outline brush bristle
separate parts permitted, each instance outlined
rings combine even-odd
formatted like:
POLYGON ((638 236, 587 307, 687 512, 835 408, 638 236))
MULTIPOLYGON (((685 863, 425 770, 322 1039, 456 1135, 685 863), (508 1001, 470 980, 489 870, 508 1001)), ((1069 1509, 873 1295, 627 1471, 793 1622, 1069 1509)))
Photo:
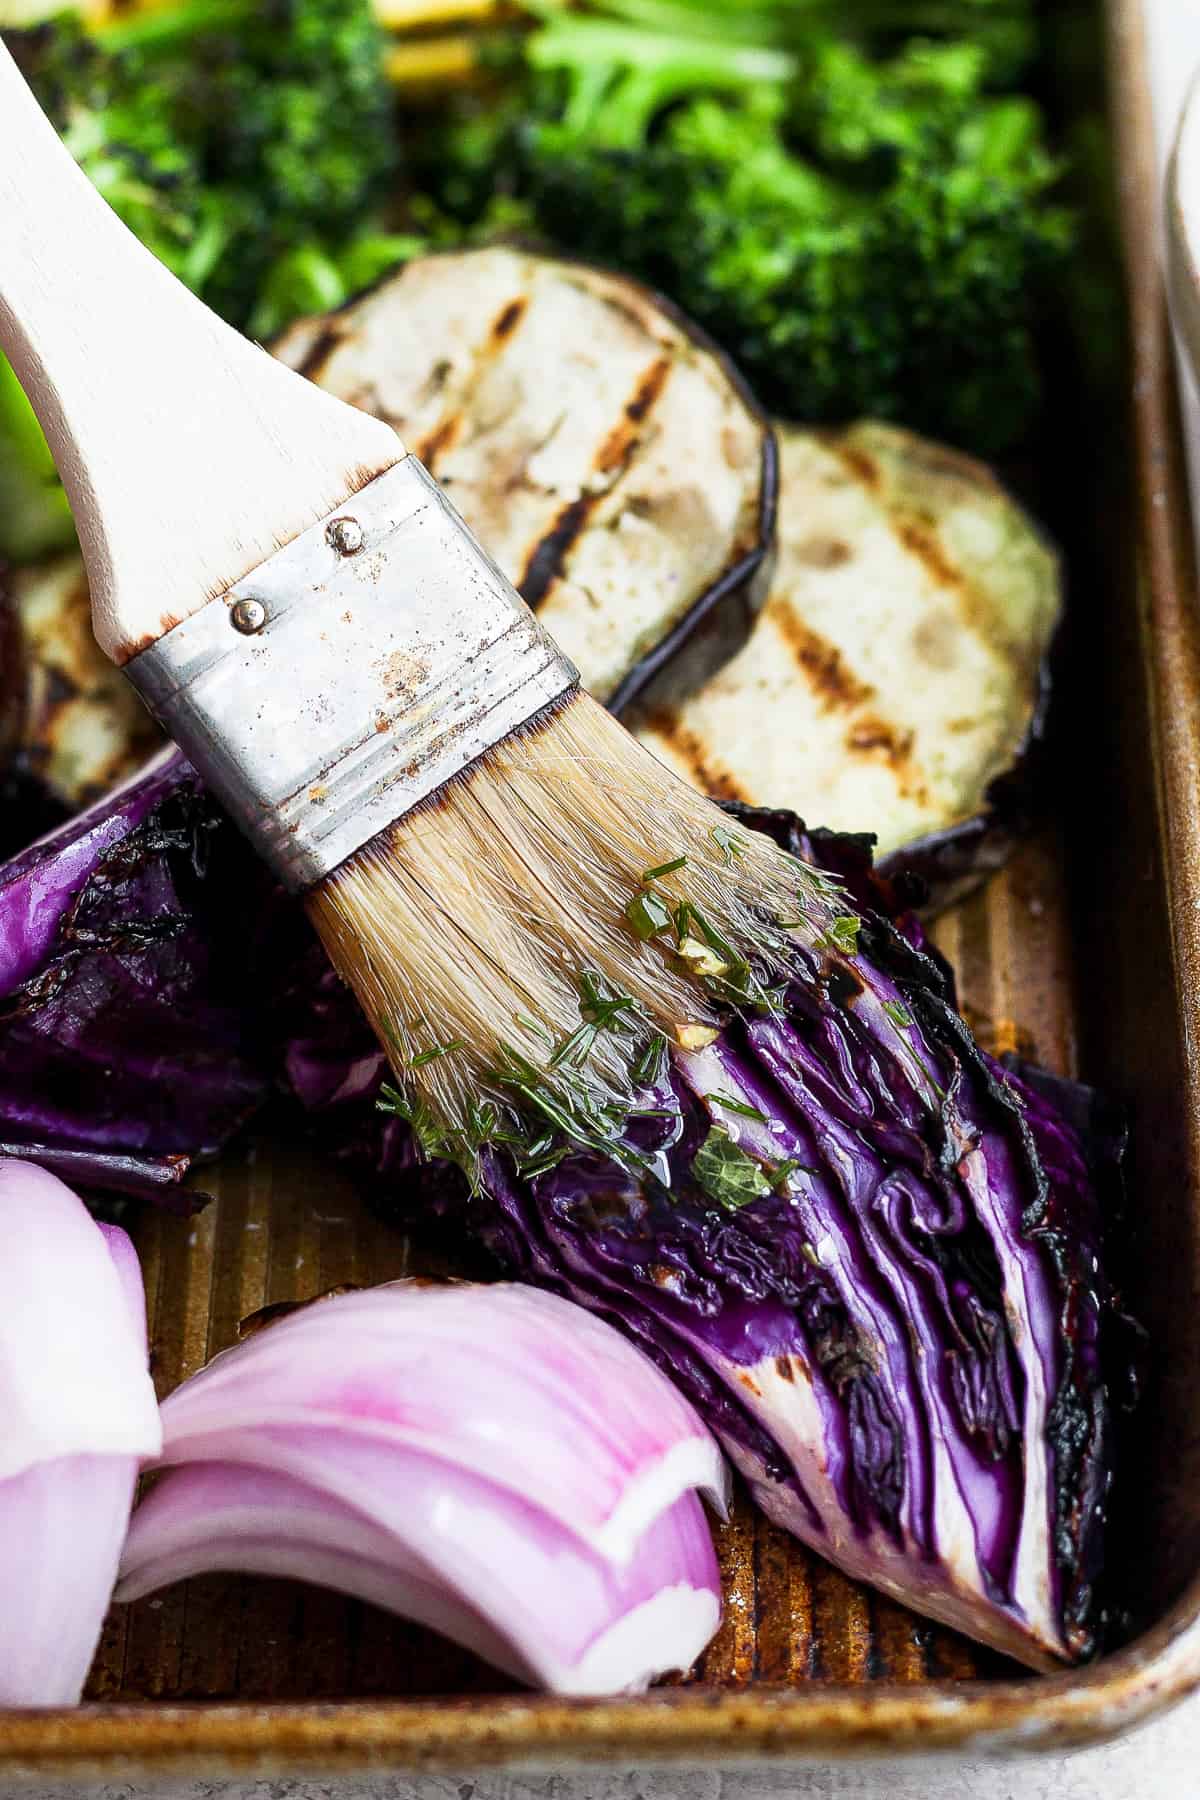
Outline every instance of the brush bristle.
POLYGON ((635 1086, 633 1050, 658 1036, 696 1048, 721 1020, 723 988, 732 980, 757 980, 740 962, 760 967, 796 920, 802 940, 813 943, 839 908, 836 889, 758 833, 741 827, 663 767, 588 695, 582 692, 490 751, 435 796, 363 848, 308 897, 309 913, 337 969, 353 989, 386 1050, 411 1106, 444 1128, 449 1149, 480 1140, 479 1107, 492 1102, 501 1117, 520 1110, 532 1069, 553 1095, 584 1084, 589 1109, 628 1107, 635 1086), (673 908, 686 901, 698 924, 643 938, 626 916, 630 903, 649 893, 673 908), (647 883, 646 873, 682 858, 687 862, 647 883))

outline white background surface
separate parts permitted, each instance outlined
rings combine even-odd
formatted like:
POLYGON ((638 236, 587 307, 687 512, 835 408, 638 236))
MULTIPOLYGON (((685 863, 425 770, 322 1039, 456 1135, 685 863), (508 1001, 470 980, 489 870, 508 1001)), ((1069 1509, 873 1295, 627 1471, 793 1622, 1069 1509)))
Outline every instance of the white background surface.
MULTIPOLYGON (((11 1800, 38 1794, 45 1800, 137 1800, 143 1793, 161 1800, 786 1800, 987 1800, 1200 1800, 1200 1699, 1198 1695, 1159 1721, 1102 1750, 986 1764, 920 1760, 728 1771, 661 1768, 615 1774, 605 1772, 540 1775, 469 1774, 411 1780, 401 1775, 365 1781, 181 1782, 150 1789, 121 1784, 83 1789, 60 1786, 11 1790, 11 1800)), ((1174 119, 1193 72, 1200 64, 1200 0, 1146 0, 1153 76, 1164 160, 1174 119)), ((1189 420, 1200 491, 1200 405, 1189 420)))

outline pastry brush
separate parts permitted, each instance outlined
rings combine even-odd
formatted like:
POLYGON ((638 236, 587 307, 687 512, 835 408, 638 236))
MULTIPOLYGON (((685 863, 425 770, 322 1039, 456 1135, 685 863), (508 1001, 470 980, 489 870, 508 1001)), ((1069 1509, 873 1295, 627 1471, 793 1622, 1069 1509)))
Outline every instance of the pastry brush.
POLYGON ((300 894, 333 962, 365 1008, 399 1079, 394 1099, 428 1149, 468 1159, 495 1137, 521 1147, 527 1167, 565 1143, 615 1144, 668 1049, 703 1049, 729 1006, 765 1006, 797 932, 815 943, 839 913, 836 890, 668 772, 579 686, 576 672, 389 426, 323 393, 223 324, 139 244, 80 173, 0 46, 0 340, 43 425, 72 505, 90 580, 96 636, 284 885, 300 894))

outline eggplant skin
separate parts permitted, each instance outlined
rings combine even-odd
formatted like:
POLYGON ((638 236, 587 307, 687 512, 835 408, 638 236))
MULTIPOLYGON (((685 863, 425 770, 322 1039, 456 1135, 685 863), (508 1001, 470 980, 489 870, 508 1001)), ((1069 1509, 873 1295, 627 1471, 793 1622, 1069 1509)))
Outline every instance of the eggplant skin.
POLYGON ((1062 610, 1059 560, 1039 530, 983 465, 895 426, 865 422, 835 432, 780 426, 780 546, 770 595, 746 642, 718 659, 703 639, 719 630, 719 620, 700 630, 645 691, 627 719, 632 730, 668 765, 719 800, 809 812, 837 830, 873 832, 885 872, 909 866, 926 877, 933 909, 949 903, 1003 861, 1036 800, 1038 761, 1049 691, 1048 665, 1062 610))
POLYGON ((771 425, 724 354, 662 297, 620 275, 507 245, 415 258, 331 315, 298 322, 273 346, 278 357, 336 395, 387 420, 448 491, 466 521, 581 671, 583 685, 620 712, 705 624, 719 617, 720 631, 706 636, 715 663, 745 640, 769 583, 777 499, 777 455, 771 425))

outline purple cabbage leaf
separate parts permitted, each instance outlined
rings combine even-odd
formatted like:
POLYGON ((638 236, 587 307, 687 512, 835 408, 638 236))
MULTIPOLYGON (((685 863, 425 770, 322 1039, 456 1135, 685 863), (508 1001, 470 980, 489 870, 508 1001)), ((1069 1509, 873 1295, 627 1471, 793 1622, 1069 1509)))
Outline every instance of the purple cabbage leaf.
POLYGON ((853 1575, 1037 1668, 1080 1659, 1095 1649, 1101 1621, 1098 1588, 1112 1461, 1111 1342, 1124 1344, 1126 1323, 1101 1264, 1102 1203, 1117 1190, 1121 1135, 1087 1089, 984 1056, 954 1008, 950 974, 903 903, 913 897, 871 873, 868 840, 808 832, 789 814, 742 814, 793 852, 838 874, 861 914, 852 951, 797 952, 783 1015, 733 1019, 709 1049, 675 1056, 642 1100, 635 1145, 655 1171, 642 1179, 598 1154, 570 1154, 549 1171, 524 1179, 503 1152, 491 1153, 478 1191, 447 1165, 420 1166, 402 1124, 368 1113, 383 1065, 345 996, 328 979, 289 1053, 293 1079, 323 1114, 330 1142, 361 1165, 410 1224, 431 1213, 473 1231, 507 1272, 567 1294, 633 1334, 704 1412, 767 1515, 853 1575))
POLYGON ((259 1025, 247 1004, 254 947, 241 937, 257 893, 269 897, 265 881, 182 757, 166 751, 139 777, 0 867, 0 1152, 36 1160, 76 1185, 126 1195, 143 1193, 186 1209, 199 1201, 180 1186, 193 1160, 215 1154, 264 1100, 271 1083, 259 1025))

